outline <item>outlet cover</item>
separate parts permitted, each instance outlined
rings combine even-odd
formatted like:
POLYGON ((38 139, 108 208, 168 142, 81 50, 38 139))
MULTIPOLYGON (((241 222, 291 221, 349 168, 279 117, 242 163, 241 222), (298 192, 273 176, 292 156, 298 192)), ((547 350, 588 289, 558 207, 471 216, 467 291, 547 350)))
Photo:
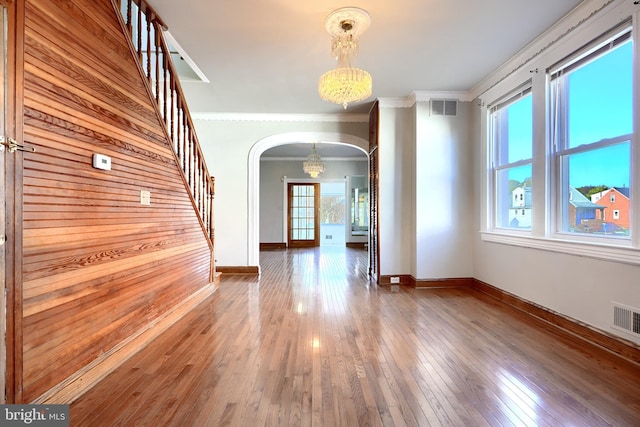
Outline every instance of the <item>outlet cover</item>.
POLYGON ((400 278, 398 276, 394 276, 390 278, 390 283, 395 284, 399 284, 400 282, 400 278))
POLYGON ((150 193, 149 191, 141 190, 140 195, 140 203, 143 205, 150 205, 150 193))

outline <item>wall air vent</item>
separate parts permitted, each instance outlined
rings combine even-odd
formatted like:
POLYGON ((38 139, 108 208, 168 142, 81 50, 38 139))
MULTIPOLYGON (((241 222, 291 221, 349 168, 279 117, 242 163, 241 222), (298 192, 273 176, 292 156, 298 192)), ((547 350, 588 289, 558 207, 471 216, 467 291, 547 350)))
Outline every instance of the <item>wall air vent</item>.
POLYGON ((626 331, 640 336, 640 309, 630 307, 612 301, 613 307, 613 328, 626 331))
POLYGON ((457 116, 457 100, 430 100, 431 108, 431 116, 457 116))

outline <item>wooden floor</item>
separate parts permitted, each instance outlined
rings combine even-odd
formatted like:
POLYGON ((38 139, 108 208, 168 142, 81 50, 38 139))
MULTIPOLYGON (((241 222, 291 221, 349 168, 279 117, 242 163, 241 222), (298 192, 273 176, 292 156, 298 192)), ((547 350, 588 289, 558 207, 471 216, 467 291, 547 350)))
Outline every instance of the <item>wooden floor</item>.
POLYGON ((470 289, 390 290, 366 281, 367 253, 356 249, 319 248, 261 252, 262 277, 224 275, 218 290, 204 303, 71 405, 71 426, 310 426, 405 426, 497 426, 502 425, 553 426, 640 426, 640 368, 577 342, 470 289))

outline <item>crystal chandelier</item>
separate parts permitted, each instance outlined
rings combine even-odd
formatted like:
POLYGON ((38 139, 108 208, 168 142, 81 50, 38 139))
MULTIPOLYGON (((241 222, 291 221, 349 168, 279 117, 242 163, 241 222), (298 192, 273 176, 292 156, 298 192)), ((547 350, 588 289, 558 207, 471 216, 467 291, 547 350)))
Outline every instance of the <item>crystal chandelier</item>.
POLYGON ((320 77, 318 89, 320 96, 323 100, 343 105, 346 110, 348 103, 364 100, 372 94, 372 79, 370 74, 366 71, 352 66, 351 59, 358 54, 358 44, 359 36, 369 27, 371 20, 369 15, 365 10, 354 7, 345 7, 334 11, 327 18, 325 26, 332 38, 332 54, 337 60, 337 67, 325 73, 320 77))
POLYGON ((324 172, 325 167, 324 163, 321 158, 317 153, 315 142, 312 148, 312 152, 303 163, 303 171, 308 174, 313 178, 317 178, 319 174, 324 172))

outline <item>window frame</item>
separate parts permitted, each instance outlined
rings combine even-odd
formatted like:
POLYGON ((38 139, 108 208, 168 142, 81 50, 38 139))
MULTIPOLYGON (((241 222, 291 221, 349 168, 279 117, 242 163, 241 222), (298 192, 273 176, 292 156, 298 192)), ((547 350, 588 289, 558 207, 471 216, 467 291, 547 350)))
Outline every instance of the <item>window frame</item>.
POLYGON ((640 25, 640 10, 631 8, 626 5, 619 5, 604 13, 605 18, 584 24, 589 29, 578 36, 552 42, 553 48, 544 48, 521 63, 512 62, 514 68, 479 95, 481 116, 482 140, 482 157, 485 162, 482 180, 482 192, 480 216, 480 237, 482 241, 518 246, 635 265, 640 265, 640 186, 634 184, 640 180, 640 25), (549 115, 551 98, 550 87, 550 71, 554 65, 566 60, 570 54, 583 55, 585 46, 593 46, 600 39, 616 31, 623 32, 623 25, 631 28, 631 38, 633 49, 633 129, 630 139, 630 176, 629 180, 631 205, 630 221, 631 235, 622 239, 584 236, 577 233, 557 233, 558 214, 556 201, 560 195, 556 183, 560 178, 554 159, 549 115), (494 201, 493 156, 490 107, 505 94, 512 93, 528 78, 532 79, 533 95, 533 160, 532 181, 535 186, 532 193, 532 205, 537 207, 533 213, 531 233, 495 227, 493 212, 494 201), (630 15, 628 21, 619 18, 630 15))
MULTIPOLYGON (((533 96, 532 89, 532 83, 530 79, 513 89, 507 92, 488 106, 488 119, 490 154, 490 197, 489 208, 490 228, 505 233, 509 233, 527 235, 531 234, 531 227, 521 228, 516 228, 499 225, 499 200, 498 175, 501 171, 505 171, 529 165, 533 171, 533 155, 526 159, 519 159, 512 162, 507 161, 500 163, 501 154, 500 147, 496 143, 496 136, 498 129, 494 115, 495 113, 516 103, 527 96, 533 96)), ((520 207, 513 204, 520 200, 524 200, 524 194, 514 200, 509 196, 517 217, 517 213, 520 207)), ((532 142, 532 152, 533 150, 533 140, 532 142)), ((533 202, 531 209, 533 212, 533 202)), ((507 207, 507 212, 511 209, 507 207)))
MULTIPOLYGON (((559 84, 562 77, 599 58, 630 41, 635 49, 638 49, 633 43, 633 26, 630 18, 620 23, 584 45, 574 52, 547 69, 547 89, 550 94, 547 110, 549 125, 548 134, 551 151, 549 168, 553 168, 553 177, 552 184, 555 188, 556 194, 551 203, 555 212, 555 220, 549 233, 563 239, 623 246, 631 246, 632 236, 596 235, 588 233, 573 232, 566 229, 565 224, 568 220, 569 212, 564 209, 569 201, 569 195, 562 190, 569 187, 568 177, 564 171, 568 168, 568 161, 571 156, 591 152, 629 142, 632 152, 635 129, 629 134, 617 135, 613 137, 574 146, 567 146, 569 129, 568 110, 566 106, 566 95, 559 99, 553 97, 554 89, 560 92, 568 92, 568 87, 564 86, 558 90, 555 85, 559 84), (557 134, 564 134, 562 140, 566 145, 560 144, 557 134)), ((632 171, 633 160, 630 155, 630 175, 629 186, 633 182, 632 171)), ((630 233, 637 226, 630 218, 630 233)), ((637 68, 633 62, 632 67, 637 68)))

